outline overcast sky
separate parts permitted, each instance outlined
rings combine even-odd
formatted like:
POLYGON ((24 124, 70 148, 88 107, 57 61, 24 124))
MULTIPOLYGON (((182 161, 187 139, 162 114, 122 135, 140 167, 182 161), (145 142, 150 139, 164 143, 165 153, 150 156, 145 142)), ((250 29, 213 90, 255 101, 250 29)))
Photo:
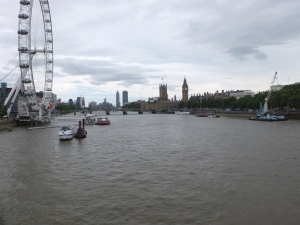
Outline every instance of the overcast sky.
MULTIPOLYGON (((143 100, 160 95, 158 88, 162 82, 168 85, 169 98, 182 98, 181 87, 185 76, 189 87, 189 95, 206 92, 213 92, 224 90, 242 90, 249 89, 255 92, 267 90, 276 71, 278 72, 278 84, 288 84, 299 82, 300 76, 299 58, 300 50, 300 0, 294 0, 184 0, 49 0, 52 20, 54 44, 54 75, 53 92, 64 101, 84 95, 87 103, 91 101, 102 102, 104 98, 115 105, 116 92, 128 91, 129 101, 143 100)), ((18 28, 19 0, 0 0, 0 79, 7 74, 14 65, 6 66, 17 54, 18 42, 17 32, 18 28)), ((18 64, 16 57, 13 63, 18 64)))

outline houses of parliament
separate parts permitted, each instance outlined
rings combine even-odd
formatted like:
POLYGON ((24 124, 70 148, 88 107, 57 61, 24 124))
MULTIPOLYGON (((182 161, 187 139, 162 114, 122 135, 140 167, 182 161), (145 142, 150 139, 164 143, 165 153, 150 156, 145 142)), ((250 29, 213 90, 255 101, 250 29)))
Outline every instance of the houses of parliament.
MULTIPOLYGON (((168 98, 167 85, 168 84, 160 84, 159 87, 159 97, 153 97, 148 99, 148 101, 142 101, 140 102, 140 106, 141 110, 158 110, 169 109, 178 108, 178 103, 181 102, 177 100, 175 94, 174 98, 170 99, 168 98)), ((186 78, 185 77, 183 82, 182 89, 182 100, 180 101, 187 102, 188 100, 188 86, 186 80, 186 78)))

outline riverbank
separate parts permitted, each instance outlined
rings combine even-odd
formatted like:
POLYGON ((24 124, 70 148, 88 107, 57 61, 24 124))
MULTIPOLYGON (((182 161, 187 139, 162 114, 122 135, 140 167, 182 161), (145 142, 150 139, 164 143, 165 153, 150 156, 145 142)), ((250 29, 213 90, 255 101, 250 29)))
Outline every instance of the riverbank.
POLYGON ((3 130, 12 131, 12 130, 15 125, 14 121, 12 120, 0 120, 0 131, 3 130))
MULTIPOLYGON (((250 112, 246 111, 218 111, 217 110, 216 115, 220 116, 235 117, 246 117, 248 118, 252 116, 255 116, 256 113, 253 111, 250 112)), ((210 112, 208 111, 196 111, 195 114, 195 116, 198 116, 205 115, 210 112)))
MULTIPOLYGON (((218 111, 217 110, 216 115, 220 116, 233 117, 245 117, 249 118, 257 115, 255 111, 218 111)), ((278 112, 274 114, 283 114, 286 118, 291 119, 300 120, 300 112, 298 111, 291 111, 287 112, 278 112)), ((210 112, 208 111, 196 111, 195 114, 195 116, 198 116, 205 115, 210 112)))

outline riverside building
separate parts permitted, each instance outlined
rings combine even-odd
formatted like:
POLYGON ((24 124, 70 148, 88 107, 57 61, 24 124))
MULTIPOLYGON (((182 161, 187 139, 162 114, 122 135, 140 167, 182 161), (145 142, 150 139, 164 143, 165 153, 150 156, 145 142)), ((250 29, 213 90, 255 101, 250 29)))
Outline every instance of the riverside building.
POLYGON ((236 97, 236 99, 238 99, 242 97, 249 96, 253 96, 255 93, 250 90, 238 90, 236 91, 230 92, 230 97, 236 97))
POLYGON ((128 91, 123 91, 123 96, 122 94, 123 100, 123 105, 124 107, 125 103, 128 103, 128 91))
MULTIPOLYGON (((179 101, 176 99, 176 95, 171 99, 168 98, 167 85, 168 84, 160 84, 159 87, 159 97, 150 97, 149 96, 148 101, 142 101, 140 102, 140 106, 141 110, 160 110, 177 109, 179 101)), ((188 86, 185 78, 184 77, 184 81, 182 87, 182 101, 187 102, 188 100, 188 86)))
POLYGON ((117 90, 116 95, 116 108, 120 108, 120 100, 119 93, 117 90))

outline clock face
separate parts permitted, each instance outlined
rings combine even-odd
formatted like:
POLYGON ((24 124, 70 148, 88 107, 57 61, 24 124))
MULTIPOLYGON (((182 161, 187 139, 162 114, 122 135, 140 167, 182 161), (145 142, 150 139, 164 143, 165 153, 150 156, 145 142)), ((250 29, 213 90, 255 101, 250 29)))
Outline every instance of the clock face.
POLYGON ((187 88, 184 89, 187 90, 187 88))

